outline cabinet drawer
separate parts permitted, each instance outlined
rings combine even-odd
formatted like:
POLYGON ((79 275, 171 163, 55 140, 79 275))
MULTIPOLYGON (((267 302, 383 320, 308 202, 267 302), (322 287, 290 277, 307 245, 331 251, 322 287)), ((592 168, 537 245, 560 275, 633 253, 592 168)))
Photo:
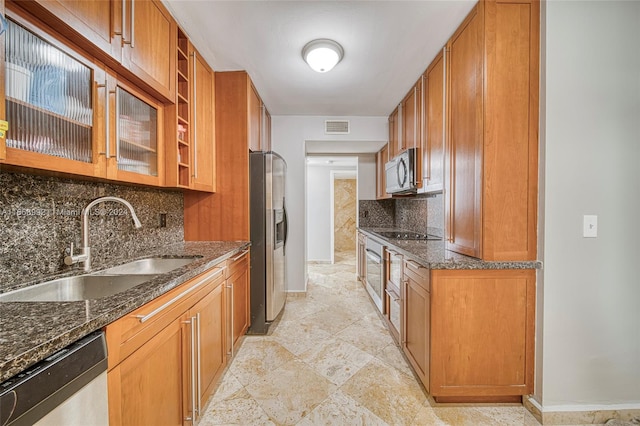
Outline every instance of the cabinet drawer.
POLYGON ((416 262, 411 260, 405 259, 403 263, 404 269, 404 274, 408 276, 424 289, 426 291, 430 291, 430 270, 416 262))
POLYGON ((227 262, 227 268, 224 277, 228 279, 247 269, 249 265, 249 250, 247 249, 231 258, 227 262))
POLYGON ((153 337, 174 320, 179 317, 207 294, 223 283, 224 279, 223 269, 216 267, 183 284, 110 324, 105 328, 109 355, 108 360, 108 368, 112 369, 114 367, 153 337))

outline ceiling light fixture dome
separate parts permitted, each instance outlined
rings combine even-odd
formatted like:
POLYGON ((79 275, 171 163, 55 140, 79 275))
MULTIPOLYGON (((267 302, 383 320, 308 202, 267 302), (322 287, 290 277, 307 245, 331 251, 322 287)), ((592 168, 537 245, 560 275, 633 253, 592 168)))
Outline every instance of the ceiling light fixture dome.
POLYGON ((333 40, 327 39, 316 39, 306 44, 302 51, 302 56, 305 61, 314 71, 322 73, 330 71, 336 64, 340 62, 343 57, 344 53, 342 46, 333 40))

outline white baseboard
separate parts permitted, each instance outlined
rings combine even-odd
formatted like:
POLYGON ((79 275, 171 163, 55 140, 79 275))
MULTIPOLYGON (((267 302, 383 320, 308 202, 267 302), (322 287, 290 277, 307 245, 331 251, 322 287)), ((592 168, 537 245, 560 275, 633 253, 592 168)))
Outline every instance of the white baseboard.
POLYGON ((544 425, 604 424, 608 419, 615 419, 628 421, 637 417, 640 418, 640 403, 611 404, 571 405, 564 405, 544 406, 532 397, 528 397, 523 400, 525 407, 544 425))

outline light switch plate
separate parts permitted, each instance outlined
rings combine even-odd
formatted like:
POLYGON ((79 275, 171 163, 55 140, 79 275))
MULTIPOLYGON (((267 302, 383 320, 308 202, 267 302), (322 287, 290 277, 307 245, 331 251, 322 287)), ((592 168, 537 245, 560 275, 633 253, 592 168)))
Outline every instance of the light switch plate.
POLYGON ((583 215, 583 237, 588 238, 597 238, 597 232, 598 228, 597 223, 597 215, 583 215))

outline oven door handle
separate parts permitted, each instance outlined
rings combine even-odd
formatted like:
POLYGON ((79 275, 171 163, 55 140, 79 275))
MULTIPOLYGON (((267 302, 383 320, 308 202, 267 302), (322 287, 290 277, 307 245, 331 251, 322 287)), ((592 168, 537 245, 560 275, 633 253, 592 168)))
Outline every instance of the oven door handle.
POLYGON ((376 263, 380 264, 382 259, 380 258, 382 257, 375 252, 367 248, 366 250, 366 254, 368 258, 369 258, 376 263))
POLYGON ((389 288, 386 288, 385 290, 386 294, 390 296, 393 301, 396 302, 400 301, 400 296, 393 290, 389 288))

